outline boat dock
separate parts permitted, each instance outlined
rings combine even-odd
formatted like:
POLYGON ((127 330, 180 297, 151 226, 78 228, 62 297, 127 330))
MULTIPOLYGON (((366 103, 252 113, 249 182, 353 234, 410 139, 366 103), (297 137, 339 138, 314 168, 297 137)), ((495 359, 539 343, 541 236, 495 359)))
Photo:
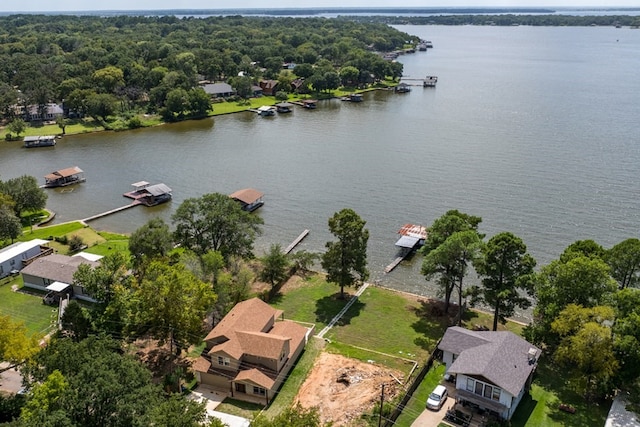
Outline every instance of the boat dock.
POLYGON ((84 223, 116 213, 143 204, 143 202, 139 200, 135 200, 130 204, 117 208, 98 214, 79 220, 84 223))
POLYGON ((394 245, 400 248, 400 250, 397 256, 392 263, 385 267, 384 272, 385 274, 390 272, 395 269, 398 265, 418 248, 424 244, 427 236, 427 229, 423 226, 411 224, 404 224, 398 232, 401 236, 399 240, 394 245))
POLYGON ((400 81, 407 82, 405 81, 416 82, 422 82, 420 83, 410 83, 407 85, 411 85, 427 87, 436 87, 437 82, 439 77, 435 76, 427 76, 424 78, 406 78, 402 77, 400 81))
POLYGON ((310 230, 306 229, 294 240, 294 241, 285 248, 284 253, 288 254, 309 234, 310 230))

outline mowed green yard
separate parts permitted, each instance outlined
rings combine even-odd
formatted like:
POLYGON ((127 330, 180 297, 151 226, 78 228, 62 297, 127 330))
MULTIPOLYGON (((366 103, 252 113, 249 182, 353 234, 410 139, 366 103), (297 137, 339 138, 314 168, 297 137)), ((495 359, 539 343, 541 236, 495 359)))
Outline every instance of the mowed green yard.
POLYGON ((58 308, 43 304, 41 294, 26 293, 22 291, 22 278, 18 276, 14 278, 7 278, 0 280, 0 315, 10 316, 12 321, 22 322, 25 326, 29 334, 36 334, 45 335, 57 320, 58 308))

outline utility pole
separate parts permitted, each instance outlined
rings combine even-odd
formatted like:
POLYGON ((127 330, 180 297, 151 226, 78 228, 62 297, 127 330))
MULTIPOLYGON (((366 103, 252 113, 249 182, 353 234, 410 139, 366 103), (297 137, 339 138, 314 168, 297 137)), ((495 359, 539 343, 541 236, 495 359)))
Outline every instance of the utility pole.
POLYGON ((378 427, 381 427, 382 423, 382 417, 384 398, 384 384, 382 384, 381 389, 380 409, 379 414, 379 418, 378 427))

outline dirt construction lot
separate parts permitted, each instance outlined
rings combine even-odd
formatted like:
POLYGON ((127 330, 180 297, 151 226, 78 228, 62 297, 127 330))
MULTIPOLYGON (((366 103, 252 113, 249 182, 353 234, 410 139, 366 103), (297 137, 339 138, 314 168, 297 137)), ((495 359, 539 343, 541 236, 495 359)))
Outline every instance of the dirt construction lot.
POLYGON ((296 399, 303 407, 318 407, 322 422, 333 422, 333 427, 362 425, 358 421, 363 413, 371 413, 376 403, 380 401, 381 389, 384 383, 385 401, 393 398, 400 392, 400 386, 394 377, 402 381, 402 373, 371 363, 365 363, 339 355, 331 354, 323 352, 318 358, 308 377, 300 389, 296 399))

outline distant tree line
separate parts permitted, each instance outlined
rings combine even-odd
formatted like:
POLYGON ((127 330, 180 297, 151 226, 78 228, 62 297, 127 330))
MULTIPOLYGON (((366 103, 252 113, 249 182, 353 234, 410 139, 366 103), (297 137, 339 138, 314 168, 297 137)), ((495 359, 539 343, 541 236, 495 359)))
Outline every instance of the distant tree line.
POLYGON ((640 17, 631 15, 588 15, 582 16, 558 14, 516 14, 512 13, 500 14, 454 14, 443 12, 446 14, 427 16, 414 16, 410 17, 404 16, 347 16, 338 18, 358 22, 369 22, 382 23, 390 25, 485 25, 508 26, 518 25, 539 26, 623 26, 640 27, 640 17))
POLYGON ((402 64, 383 60, 379 53, 399 49, 416 43, 419 39, 380 23, 361 23, 345 20, 313 18, 234 17, 182 18, 171 16, 71 16, 13 15, 0 18, 0 119, 10 122, 19 115, 15 105, 34 105, 43 111, 49 102, 64 102, 64 108, 79 116, 89 116, 102 122, 112 115, 131 116, 138 112, 160 113, 166 121, 206 115, 211 107, 208 97, 198 85, 198 81, 230 81, 246 96, 251 93, 251 85, 262 79, 283 79, 282 90, 288 91, 292 80, 302 76, 307 86, 316 91, 329 90, 342 82, 340 73, 343 68, 351 67, 343 82, 366 84, 389 76, 398 78, 402 73, 402 64))

